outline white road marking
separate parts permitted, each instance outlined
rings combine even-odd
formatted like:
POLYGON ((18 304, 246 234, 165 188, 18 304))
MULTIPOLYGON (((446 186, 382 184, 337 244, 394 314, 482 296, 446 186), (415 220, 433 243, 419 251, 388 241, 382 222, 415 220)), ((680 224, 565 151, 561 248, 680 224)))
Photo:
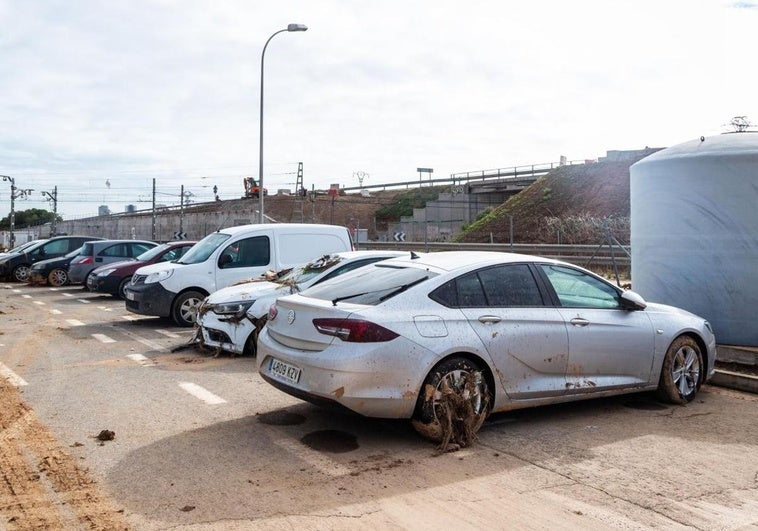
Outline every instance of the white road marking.
POLYGON ((56 315, 61 315, 63 312, 57 309, 52 309, 51 308, 50 313, 56 315))
MULTIPOLYGON (((308 447, 296 439, 293 439, 290 435, 282 433, 281 437, 272 441, 277 446, 291 453, 309 464, 325 475, 336 477, 350 475, 351 469, 331 459, 327 456, 308 447)), ((274 427, 274 431, 278 431, 274 427)))
POLYGON ((112 311, 112 308, 109 308, 105 306, 98 306, 97 308, 103 311, 108 311, 108 312, 112 311))
POLYGON ((52 288, 48 288, 49 290, 50 291, 54 291, 52 292, 58 291, 58 288, 50 287, 52 288))
POLYGON ((85 304, 90 304, 91 302, 91 301, 84 299, 77 299, 77 301, 82 303, 85 304))
POLYGON ((179 385, 185 391, 206 403, 210 405, 215 405, 225 403, 227 401, 198 385, 190 382, 180 382, 179 385))
POLYGON ((26 381, 15 373, 1 362, 0 363, 0 375, 7 379, 11 385, 18 387, 29 385, 26 381))
POLYGON ((13 289, 11 290, 15 293, 21 293, 21 290, 19 289, 13 289))
POLYGON ((33 301, 34 304, 41 305, 45 305, 45 302, 39 301, 33 301))
POLYGON ((128 315, 123 315, 122 318, 128 321, 136 321, 138 318, 128 315))
POLYGON ((72 297, 75 296, 69 293, 62 293, 64 296, 68 297, 72 297))
POLYGON ((154 361, 141 354, 131 354, 126 357, 142 366, 155 366, 156 364, 154 361))
POLYGON ((31 299, 32 297, 32 296, 27 294, 23 294, 22 297, 24 298, 31 299))
POLYGON ((66 321, 69 325, 77 327, 80 326, 85 326, 85 323, 75 319, 66 319, 66 321))
POLYGON ((104 334, 91 334, 93 338, 94 338, 103 343, 114 343, 117 341, 104 334))
POLYGON ((179 335, 169 331, 161 329, 156 329, 155 332, 156 332, 170 338, 175 338, 173 339, 180 338, 180 336, 179 335))
POLYGON ((154 350, 163 351, 169 350, 159 344, 142 337, 134 333, 122 328, 115 326, 113 326, 114 329, 134 340, 143 344, 154 350))

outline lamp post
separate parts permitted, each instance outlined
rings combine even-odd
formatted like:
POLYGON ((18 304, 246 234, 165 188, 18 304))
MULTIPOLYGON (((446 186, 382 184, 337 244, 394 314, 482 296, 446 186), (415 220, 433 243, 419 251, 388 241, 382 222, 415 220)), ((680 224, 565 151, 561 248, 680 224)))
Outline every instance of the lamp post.
POLYGON ((51 224, 50 236, 52 237, 56 235, 57 207, 57 186, 55 186, 52 194, 46 191, 42 191, 41 195, 51 201, 53 206, 53 216, 51 224))
POLYGON ((11 198, 10 221, 9 246, 11 250, 14 246, 15 240, 14 235, 15 213, 14 209, 14 205, 16 194, 15 180, 11 177, 6 175, 2 175, 3 181, 10 181, 11 187, 11 198))
POLYGON ((259 188, 259 222, 264 224, 264 203, 263 162, 263 120, 264 98, 264 62, 266 49, 270 41, 278 34, 284 32, 290 32, 305 31, 308 29, 306 25, 300 24, 289 24, 286 29, 278 30, 270 36, 264 45, 261 56, 261 71, 260 94, 259 132, 259 180, 258 184, 259 188))

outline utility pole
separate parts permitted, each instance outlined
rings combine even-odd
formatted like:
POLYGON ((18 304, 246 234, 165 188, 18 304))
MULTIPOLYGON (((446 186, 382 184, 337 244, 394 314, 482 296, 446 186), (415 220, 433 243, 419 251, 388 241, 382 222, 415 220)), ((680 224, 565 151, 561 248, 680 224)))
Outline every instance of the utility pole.
POLYGON ((34 190, 30 189, 24 189, 18 190, 15 185, 15 179, 6 175, 1 175, 3 181, 9 181, 11 184, 11 200, 10 225, 9 244, 11 248, 15 247, 15 237, 14 233, 15 223, 15 198, 25 198, 34 190))
POLYGON ((156 242, 156 180, 154 177, 152 180, 152 235, 151 239, 156 242))
POLYGON ((53 217, 51 223, 50 236, 52 237, 56 235, 57 211, 57 186, 55 186, 52 194, 46 191, 42 191, 41 195, 51 201, 53 205, 53 217))
POLYGON ((179 232, 181 238, 181 234, 183 231, 183 226, 184 204, 184 185, 181 185, 180 200, 180 207, 179 228, 179 232))

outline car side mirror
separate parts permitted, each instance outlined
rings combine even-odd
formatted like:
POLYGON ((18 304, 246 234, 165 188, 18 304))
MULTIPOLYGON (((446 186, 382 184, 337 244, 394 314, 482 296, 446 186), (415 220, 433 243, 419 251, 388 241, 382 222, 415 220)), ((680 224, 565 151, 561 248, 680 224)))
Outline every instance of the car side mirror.
POLYGON ((641 310, 646 308, 647 304, 641 296, 635 292, 630 290, 621 292, 621 299, 622 307, 628 310, 641 310))
POLYGON ((233 260, 232 256, 228 254, 222 254, 222 255, 219 259, 219 266, 220 268, 224 268, 227 264, 230 264, 233 260))

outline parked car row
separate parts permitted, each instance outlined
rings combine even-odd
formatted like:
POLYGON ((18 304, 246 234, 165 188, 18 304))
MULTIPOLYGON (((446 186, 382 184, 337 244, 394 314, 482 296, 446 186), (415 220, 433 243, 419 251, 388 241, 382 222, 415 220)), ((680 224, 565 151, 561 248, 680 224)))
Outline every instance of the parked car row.
POLYGON ((683 404, 692 400, 702 384, 714 375, 716 343, 710 324, 704 319, 679 308, 649 302, 578 266, 551 259, 500 252, 442 252, 426 254, 404 252, 354 251, 346 228, 325 225, 279 224, 223 228, 196 242, 173 242, 158 246, 152 242, 95 240, 58 242, 54 238, 0 258, 0 273, 21 280, 29 274, 18 270, 37 258, 31 274, 55 285, 72 280, 85 281, 88 289, 124 297, 127 310, 137 314, 170 317, 180 326, 197 325, 202 344, 214 348, 257 357, 257 370, 266 382, 290 395, 321 405, 335 406, 370 417, 411 419, 419 434, 436 441, 449 441, 451 426, 474 435, 489 413, 602 396, 657 390, 661 399, 683 404), (130 260, 107 264, 117 254, 130 260), (55 259, 40 259, 59 252, 55 259))

